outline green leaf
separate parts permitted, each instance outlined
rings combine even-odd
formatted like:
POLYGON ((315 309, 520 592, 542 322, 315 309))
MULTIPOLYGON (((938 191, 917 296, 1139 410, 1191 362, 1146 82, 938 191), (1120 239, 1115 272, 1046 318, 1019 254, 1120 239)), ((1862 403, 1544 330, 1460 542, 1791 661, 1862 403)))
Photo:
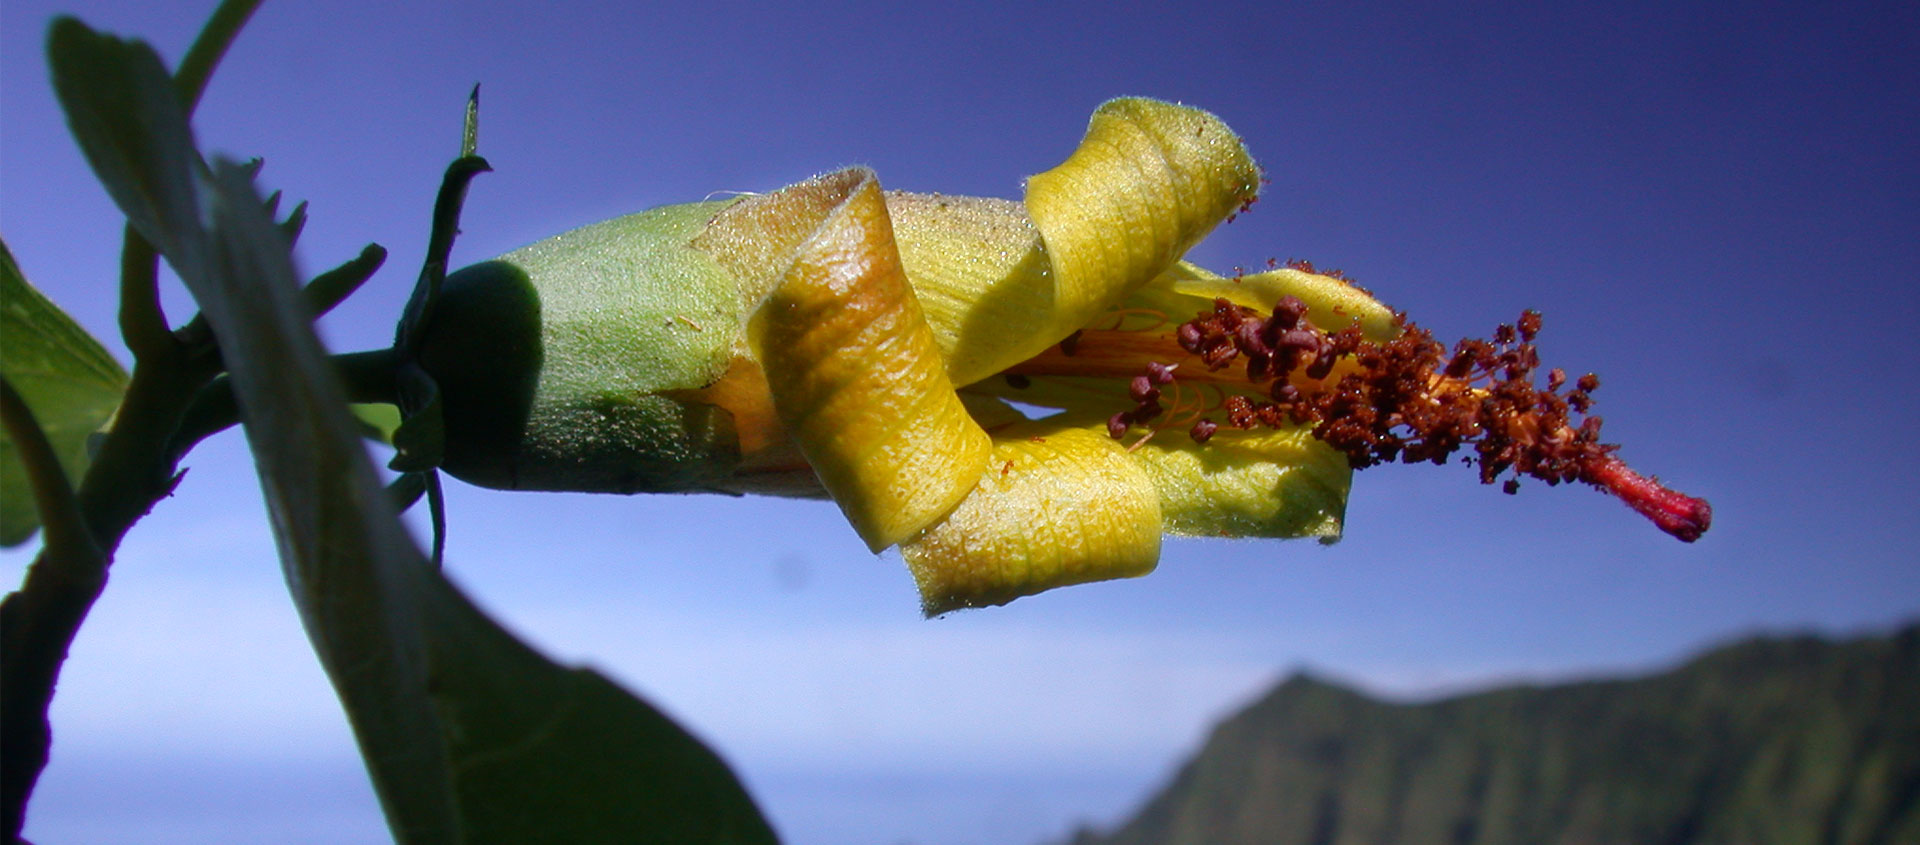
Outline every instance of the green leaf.
POLYGON ((393 515, 308 319, 282 235, 265 215, 245 175, 231 165, 218 164, 213 200, 212 277, 188 281, 221 343, 275 525, 288 582, 317 651, 344 703, 396 837, 402 842, 773 842, 776 838, 724 761, 665 716, 592 671, 555 666, 494 623, 430 566, 393 515))
POLYGON ((148 44, 96 33, 75 19, 63 17, 54 21, 47 41, 54 88, 76 140, 100 181, 136 230, 166 258, 181 276, 204 277, 205 236, 195 183, 200 161, 189 128, 186 114, 164 65, 148 44))
MULTIPOLYGON (((77 485, 89 463, 87 440, 112 414, 125 391, 128 375, 106 349, 59 308, 26 281, 5 243, 0 241, 0 372, 22 395, 56 451, 71 484, 77 485)), ((4 432, 0 432, 0 547, 21 544, 33 534, 39 523, 20 458, 4 432)))

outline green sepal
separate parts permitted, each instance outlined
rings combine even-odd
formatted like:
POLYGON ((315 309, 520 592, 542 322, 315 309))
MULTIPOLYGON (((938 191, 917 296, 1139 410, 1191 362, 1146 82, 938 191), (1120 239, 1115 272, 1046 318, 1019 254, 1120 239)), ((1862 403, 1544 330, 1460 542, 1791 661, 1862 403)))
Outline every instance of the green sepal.
POLYGON ((409 363, 402 366, 397 378, 401 399, 402 422, 393 432, 392 441, 396 454, 389 463, 389 469, 400 472, 416 472, 429 470, 441 465, 444 457, 444 417, 440 391, 434 379, 416 365, 409 363))
POLYGON ((442 469, 471 483, 494 488, 634 493, 722 489, 742 456, 736 422, 729 411, 691 395, 718 382, 745 351, 738 285, 710 256, 687 245, 728 201, 665 207, 584 227, 448 275, 427 319, 414 330, 419 363, 437 381, 445 401, 446 451, 442 469))

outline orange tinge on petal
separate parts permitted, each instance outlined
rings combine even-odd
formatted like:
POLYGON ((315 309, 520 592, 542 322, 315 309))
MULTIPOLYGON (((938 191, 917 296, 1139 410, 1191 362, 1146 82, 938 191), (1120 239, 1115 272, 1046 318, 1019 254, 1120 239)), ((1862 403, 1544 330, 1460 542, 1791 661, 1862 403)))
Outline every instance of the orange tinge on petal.
POLYGON ((748 281, 743 291, 765 286, 766 296, 752 308, 746 337, 764 370, 776 413, 824 486, 871 549, 879 551, 913 535, 960 503, 986 467, 991 442, 959 401, 899 260, 884 198, 871 171, 853 167, 738 204, 716 220, 708 235, 748 221, 782 220, 780 231, 798 239, 784 255, 764 248, 775 238, 754 239, 760 254, 722 253, 748 281))

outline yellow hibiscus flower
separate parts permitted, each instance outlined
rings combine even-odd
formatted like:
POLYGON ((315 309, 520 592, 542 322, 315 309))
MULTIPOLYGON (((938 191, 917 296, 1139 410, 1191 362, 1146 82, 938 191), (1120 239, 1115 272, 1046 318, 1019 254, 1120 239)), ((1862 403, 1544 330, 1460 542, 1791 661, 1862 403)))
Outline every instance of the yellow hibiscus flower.
MULTIPOLYGON (((1062 165, 1027 180, 1025 202, 883 191, 871 170, 850 167, 768 194, 654 210, 585 228, 449 276, 420 358, 445 395, 446 470, 480 484, 510 488, 830 495, 871 550, 899 546, 929 614, 998 603, 1066 584, 1145 574, 1158 562, 1162 535, 1338 539, 1352 468, 1394 459, 1439 461, 1471 442, 1487 482, 1509 469, 1553 481, 1584 480, 1620 491, 1647 484, 1596 442, 1597 424, 1572 425, 1568 412, 1585 412, 1589 380, 1562 396, 1564 377, 1554 370, 1546 390, 1532 390, 1534 316, 1452 356, 1361 289, 1303 264, 1224 278, 1181 260, 1189 248, 1256 198, 1261 174, 1238 137, 1212 114, 1165 102, 1121 98, 1099 107, 1080 146, 1062 165), (476 372, 482 358, 513 363, 476 372)), ((1705 503, 1689 499, 1650 509, 1680 519, 1705 530, 1705 503)))

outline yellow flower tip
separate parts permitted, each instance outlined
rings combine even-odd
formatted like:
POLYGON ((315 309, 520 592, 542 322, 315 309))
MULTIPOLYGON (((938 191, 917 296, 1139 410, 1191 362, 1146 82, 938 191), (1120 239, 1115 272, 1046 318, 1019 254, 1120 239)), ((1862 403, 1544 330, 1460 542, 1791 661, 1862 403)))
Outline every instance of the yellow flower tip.
POLYGON ((1220 119, 1202 110, 1138 97, 1105 102, 1094 114, 1080 146, 1060 165, 1027 181, 1026 207, 1041 235, 1054 272, 1061 317, 1078 327, 1160 274, 1227 217, 1256 198, 1261 175, 1239 139, 1220 119))
POLYGON ((918 586, 924 612, 930 617, 963 608, 996 606, 1055 587, 1148 574, 1158 562, 1163 521, 1153 479, 1115 442, 1093 431, 1035 422, 1009 428, 996 440, 990 466, 964 501, 949 515, 900 547, 918 586))

